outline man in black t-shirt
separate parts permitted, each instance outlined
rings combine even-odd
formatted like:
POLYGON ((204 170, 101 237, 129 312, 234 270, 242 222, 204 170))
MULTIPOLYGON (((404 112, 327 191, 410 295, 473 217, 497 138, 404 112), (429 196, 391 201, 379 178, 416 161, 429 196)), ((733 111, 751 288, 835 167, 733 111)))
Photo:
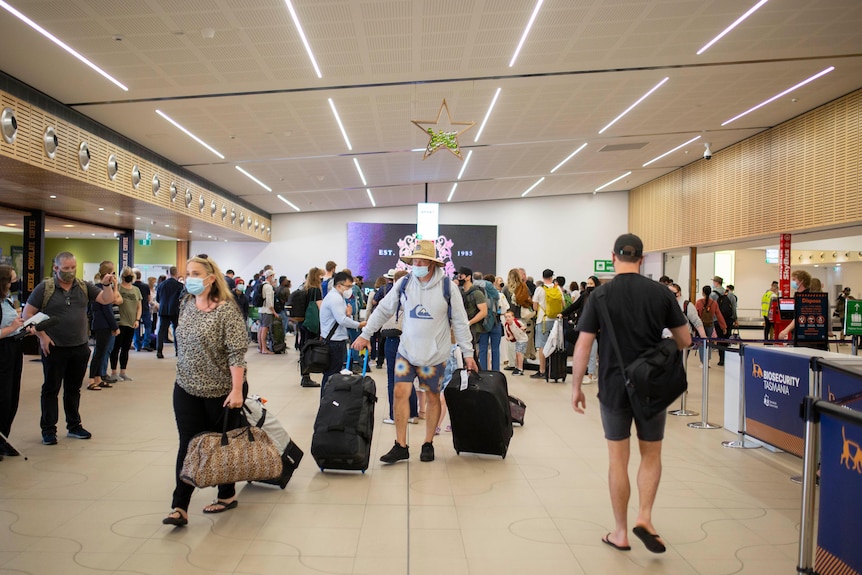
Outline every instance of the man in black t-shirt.
POLYGON ((141 325, 135 330, 133 342, 136 351, 140 352, 142 349, 146 351, 152 351, 155 349, 151 346, 152 322, 152 314, 149 307, 151 299, 151 291, 148 284, 142 281, 142 276, 139 269, 133 268, 136 280, 133 285, 139 288, 142 298, 141 302, 142 306, 141 325))
MULTIPOLYGON (((597 287, 587 302, 578 324, 580 334, 574 351, 572 405, 576 413, 584 413, 586 402, 581 386, 593 342, 606 326, 597 305, 602 299, 607 305, 608 315, 623 356, 627 365, 660 342, 663 329, 668 327, 680 350, 692 345, 688 323, 669 290, 661 284, 639 274, 643 253, 643 242, 634 234, 625 234, 616 239, 612 255, 616 277, 611 281, 597 287)), ((625 379, 609 336, 606 332, 599 340, 599 399, 602 421, 609 452, 609 486, 616 527, 602 541, 619 550, 630 550, 627 529, 627 511, 630 493, 628 470, 631 425, 634 421, 637 430, 641 459, 638 475, 639 511, 633 532, 652 553, 665 552, 665 546, 652 523, 651 515, 661 473, 661 449, 666 417, 664 411, 648 420, 642 420, 633 413, 625 387, 625 379)))

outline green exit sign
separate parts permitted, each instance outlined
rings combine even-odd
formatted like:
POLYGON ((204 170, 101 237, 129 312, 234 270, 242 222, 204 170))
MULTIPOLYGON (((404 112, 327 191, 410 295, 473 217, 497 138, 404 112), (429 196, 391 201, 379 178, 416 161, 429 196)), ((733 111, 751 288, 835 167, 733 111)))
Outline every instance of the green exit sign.
POLYGON ((151 240, 149 239, 142 239, 138 241, 141 246, 147 246, 151 245, 151 240))
POLYGON ((614 271, 613 262, 612 260, 594 260, 594 272, 599 273, 605 273, 614 271))

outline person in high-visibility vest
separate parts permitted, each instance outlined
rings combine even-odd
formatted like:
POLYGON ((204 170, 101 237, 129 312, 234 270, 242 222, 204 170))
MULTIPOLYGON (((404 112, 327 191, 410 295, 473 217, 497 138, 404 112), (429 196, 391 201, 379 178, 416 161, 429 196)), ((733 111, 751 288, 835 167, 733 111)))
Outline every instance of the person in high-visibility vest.
POLYGON ((779 285, 777 281, 773 281, 770 288, 764 293, 761 299, 761 310, 764 322, 764 339, 766 340, 771 339, 774 323, 772 301, 778 298, 779 290, 779 285))

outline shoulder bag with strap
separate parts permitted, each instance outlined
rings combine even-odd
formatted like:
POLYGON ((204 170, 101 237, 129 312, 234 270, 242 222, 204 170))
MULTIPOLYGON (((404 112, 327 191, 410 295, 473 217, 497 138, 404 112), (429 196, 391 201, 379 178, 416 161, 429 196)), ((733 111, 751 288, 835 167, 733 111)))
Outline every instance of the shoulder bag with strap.
POLYGON ((650 419, 663 411, 683 393, 687 390, 687 379, 683 364, 682 352, 678 347, 675 340, 671 338, 662 339, 657 346, 644 352, 627 367, 624 362, 608 311, 605 290, 597 294, 596 304, 615 353, 616 358, 625 380, 625 385, 634 413, 644 419, 650 419))
POLYGON ((301 352, 301 375, 307 375, 311 373, 323 373, 329 368, 330 360, 330 355, 329 342, 339 325, 336 321, 325 339, 316 338, 308 340, 302 347, 301 352))

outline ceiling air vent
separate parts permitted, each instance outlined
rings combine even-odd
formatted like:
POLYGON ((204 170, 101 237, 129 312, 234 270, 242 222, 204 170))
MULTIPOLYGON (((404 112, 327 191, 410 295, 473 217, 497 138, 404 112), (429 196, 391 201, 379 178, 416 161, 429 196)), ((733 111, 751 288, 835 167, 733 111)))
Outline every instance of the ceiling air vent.
POLYGON ((43 135, 43 147, 46 154, 49 159, 54 159, 58 148, 58 139, 55 128, 52 126, 47 126, 43 135))
POLYGON ((159 178, 157 174, 156 173, 153 177, 152 182, 152 187, 153 195, 156 197, 158 193, 160 188, 160 182, 159 178))
POLYGON ((141 176, 140 169, 137 165, 134 165, 131 172, 132 181, 133 189, 137 189, 139 185, 141 180, 141 176))
POLYGON ((615 152, 624 151, 639 150, 645 147, 649 143, 645 142, 640 143, 636 143, 616 144, 605 145, 597 151, 601 152, 615 152))
POLYGON ((193 200, 192 193, 190 189, 191 188, 187 188, 185 194, 185 204, 187 208, 189 208, 193 200))
POLYGON ((225 205, 222 205, 221 212, 221 217, 223 221, 226 217, 227 213, 227 209, 225 205))
POLYGON ((205 200, 203 195, 201 194, 199 197, 199 203, 198 201, 199 207, 199 212, 203 212, 205 205, 205 200))
POLYGON ((17 120, 13 109, 7 107, 2 110, 2 114, 0 114, 0 125, 2 125, 2 132, 4 140, 9 144, 14 144, 17 134, 17 120))
POLYGON ((235 210, 232 209, 230 213, 231 213, 231 222, 232 224, 235 223, 237 215, 235 211, 235 210))
POLYGON ((111 154, 108 159, 107 170, 109 180, 114 181, 118 173, 118 161, 115 155, 111 154))
POLYGON ((217 210, 217 206, 215 201, 213 200, 212 199, 210 206, 211 217, 212 216, 214 216, 217 210))
POLYGON ((175 202, 178 192, 178 190, 175 182, 171 182, 170 189, 169 187, 170 193, 170 198, 171 202, 175 202))
POLYGON ((87 142, 82 142, 79 146, 78 158, 80 166, 83 171, 87 171, 89 166, 90 160, 91 158, 87 142))

